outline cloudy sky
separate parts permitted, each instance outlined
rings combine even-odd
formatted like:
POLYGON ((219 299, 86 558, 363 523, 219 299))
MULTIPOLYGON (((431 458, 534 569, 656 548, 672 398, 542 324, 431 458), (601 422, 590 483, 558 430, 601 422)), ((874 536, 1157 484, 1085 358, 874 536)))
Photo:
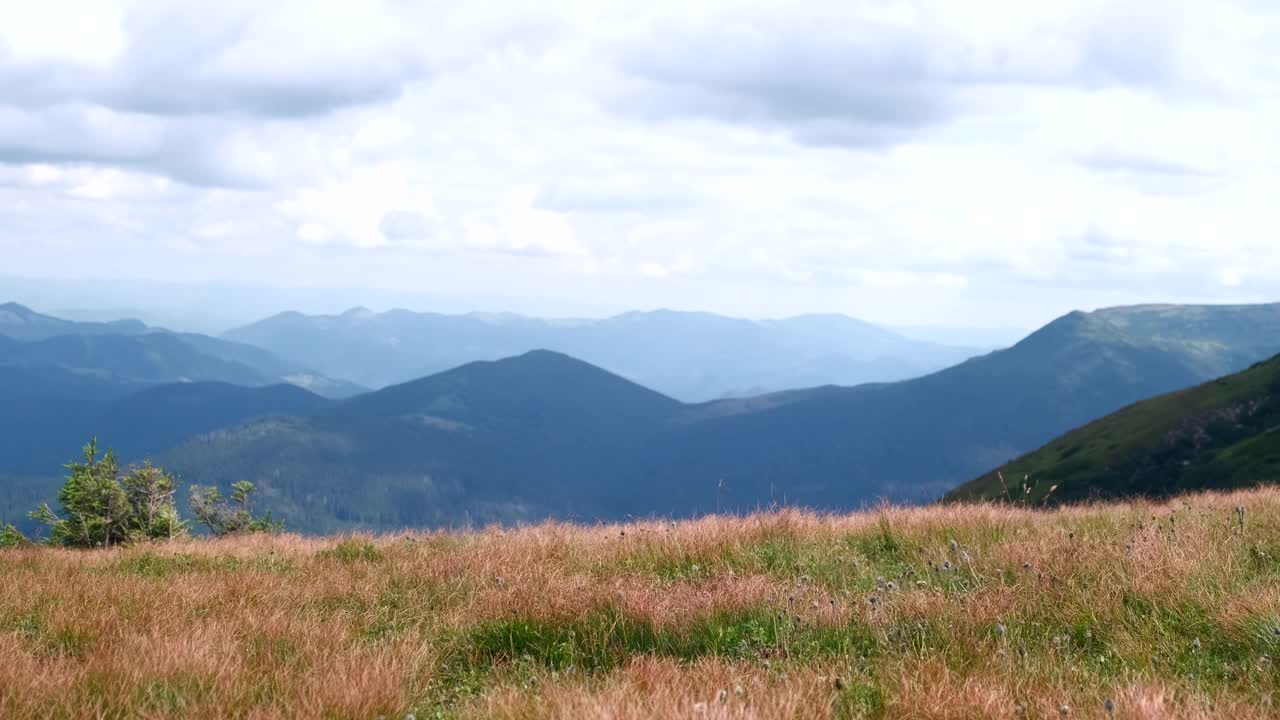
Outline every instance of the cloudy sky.
POLYGON ((407 2, 171 2, 0 0, 0 273, 36 277, 80 277, 420 291, 462 303, 538 313, 601 314, 629 308, 675 307, 756 316, 839 311, 886 323, 1031 327, 1066 309, 1145 301, 1247 302, 1280 299, 1280 212, 1273 200, 1280 178, 1280 5, 1268 0, 965 0, 835 0, 828 2, 407 2))

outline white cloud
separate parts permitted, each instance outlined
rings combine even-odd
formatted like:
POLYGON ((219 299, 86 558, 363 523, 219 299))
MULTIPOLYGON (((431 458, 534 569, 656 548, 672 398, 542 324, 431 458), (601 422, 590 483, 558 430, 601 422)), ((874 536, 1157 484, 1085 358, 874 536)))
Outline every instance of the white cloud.
POLYGON ((48 275, 102 272, 184 279, 247 279, 266 283, 431 288, 508 299, 532 296, 605 311, 666 305, 762 315, 835 310, 898 323, 1033 324, 1065 309, 1139 300, 1253 300, 1280 286, 1272 196, 1280 175, 1279 7, 1240 0, 1091 0, 1031 4, 1006 0, 872 0, 844 2, 548 3, 518 8, 508 3, 306 2, 169 2, 21 3, 0 1, 0 207, 0 246, 7 272, 48 275))

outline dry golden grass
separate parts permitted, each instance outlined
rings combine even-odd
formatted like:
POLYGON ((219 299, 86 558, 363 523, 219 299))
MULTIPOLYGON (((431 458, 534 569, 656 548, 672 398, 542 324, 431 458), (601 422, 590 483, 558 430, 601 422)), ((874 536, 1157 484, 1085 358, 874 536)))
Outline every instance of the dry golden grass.
POLYGON ((867 717, 910 718, 1043 717, 1150 718, 1277 717, 1270 704, 1280 682, 1274 657, 1280 654, 1280 490, 1185 498, 1165 504, 1131 503, 1037 512, 1001 506, 891 508, 841 517, 789 510, 752 516, 588 527, 554 522, 517 530, 334 538, 262 535, 84 551, 32 548, 0 551, 0 718, 376 718, 425 717, 782 718, 867 717), (1247 508, 1242 528, 1235 507, 1247 508))

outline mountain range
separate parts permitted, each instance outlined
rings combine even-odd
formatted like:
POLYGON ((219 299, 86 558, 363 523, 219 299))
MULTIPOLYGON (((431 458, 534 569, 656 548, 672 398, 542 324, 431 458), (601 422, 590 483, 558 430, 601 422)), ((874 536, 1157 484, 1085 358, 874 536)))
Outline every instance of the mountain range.
POLYGON ((259 483, 281 512, 310 529, 437 524, 453 521, 519 520, 548 516, 594 519, 650 514, 683 515, 784 503, 841 509, 888 498, 905 501, 933 500, 956 485, 1043 443, 1056 435, 1138 400, 1227 374, 1280 351, 1280 306, 1198 307, 1152 306, 1067 314, 1007 350, 997 351, 919 379, 854 387, 824 387, 697 404, 682 404, 566 355, 542 351, 494 362, 475 363, 326 407, 308 416, 258 422, 199 438, 164 456, 189 479, 222 483, 241 476, 259 483))
POLYGON ((138 388, 57 367, 7 367, 15 398, 24 398, 45 426, 0 408, 0 426, 7 432, 1 457, 30 457, 0 468, 8 477, 5 503, 57 488, 46 466, 57 444, 64 462, 90 431, 131 460, 150 455, 188 481, 224 485, 244 478, 259 484, 262 501, 297 529, 312 531, 520 521, 548 517, 600 519, 742 510, 777 503, 844 509, 885 499, 927 501, 1066 432, 1135 402, 1239 371, 1280 352, 1280 305, 1246 306, 1143 306, 1067 314, 1015 344, 920 378, 852 387, 827 386, 689 404, 563 353, 541 350, 494 361, 473 361, 443 372, 349 398, 329 400, 290 386, 245 388, 213 383, 138 388), (75 411, 88 422, 58 423, 75 411))
POLYGON ((330 378, 258 347, 194 333, 178 333, 148 326, 134 319, 109 322, 76 322, 45 315, 13 302, 0 305, 0 367, 55 368, 126 385, 210 381, 252 386, 291 383, 334 398, 361 393, 365 388, 344 380, 330 378))
POLYGON ((377 314, 357 307, 342 314, 323 316, 287 312, 225 333, 227 339, 260 347, 323 372, 371 387, 381 387, 440 372, 477 360, 495 360, 542 348, 567 354, 679 399, 692 402, 830 384, 848 385, 910 378, 952 365, 985 350, 912 340, 887 329, 842 315, 809 315, 780 320, 746 320, 705 313, 664 311, 634 312, 603 319, 581 320, 539 319, 510 314, 447 315, 396 310, 377 314))

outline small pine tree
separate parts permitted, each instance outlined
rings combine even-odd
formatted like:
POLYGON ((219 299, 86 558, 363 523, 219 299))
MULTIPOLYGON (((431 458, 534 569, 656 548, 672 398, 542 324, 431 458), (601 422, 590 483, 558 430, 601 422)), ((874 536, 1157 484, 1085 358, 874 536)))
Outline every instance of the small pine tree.
POLYGON ((219 536, 245 532, 277 532, 283 529, 283 522, 274 520, 269 511, 266 515, 255 517, 252 513, 249 503, 250 497, 255 488, 254 484, 245 480, 233 484, 229 502, 216 487, 191 486, 191 501, 192 513, 198 522, 206 526, 212 534, 219 536))
POLYGON ((0 528, 0 549, 25 546, 31 543, 24 534, 11 524, 6 524, 0 528))
POLYGON ((49 526, 51 531, 50 543, 78 547, 108 547, 128 540, 132 513, 128 497, 118 481, 119 465, 113 452, 109 450, 99 459, 96 439, 83 447, 83 462, 74 462, 68 465, 69 474, 63 487, 59 492, 58 499, 63 511, 63 516, 54 513, 46 503, 30 514, 32 518, 49 526))
POLYGON ((171 539, 186 534, 187 525, 179 516, 174 500, 175 483, 174 478, 161 468, 154 466, 147 460, 143 466, 131 469, 121 482, 130 507, 131 517, 128 530, 134 539, 171 539))

